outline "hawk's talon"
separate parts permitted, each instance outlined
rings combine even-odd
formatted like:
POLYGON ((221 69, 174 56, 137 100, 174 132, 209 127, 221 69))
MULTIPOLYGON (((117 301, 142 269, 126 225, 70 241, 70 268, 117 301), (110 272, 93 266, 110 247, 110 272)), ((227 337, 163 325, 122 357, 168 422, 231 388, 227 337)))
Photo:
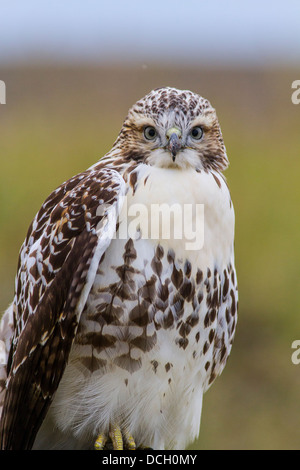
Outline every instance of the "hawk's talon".
MULTIPOLYGON (((109 431, 109 438, 111 439, 113 450, 123 450, 124 448, 130 450, 135 450, 136 446, 135 442, 131 434, 126 430, 121 431, 121 428, 117 425, 111 425, 109 431)), ((94 450, 104 450, 108 437, 105 433, 100 433, 97 438, 94 444, 94 450)))
POLYGON ((102 434, 99 434, 94 444, 94 449, 97 450, 103 450, 105 445, 107 441, 107 438, 105 434, 101 433, 102 434))
POLYGON ((115 425, 111 425, 109 435, 112 441, 114 450, 123 450, 123 440, 121 430, 119 426, 115 425))
POLYGON ((136 445, 133 437, 126 429, 123 433, 126 446, 128 450, 136 450, 136 445))

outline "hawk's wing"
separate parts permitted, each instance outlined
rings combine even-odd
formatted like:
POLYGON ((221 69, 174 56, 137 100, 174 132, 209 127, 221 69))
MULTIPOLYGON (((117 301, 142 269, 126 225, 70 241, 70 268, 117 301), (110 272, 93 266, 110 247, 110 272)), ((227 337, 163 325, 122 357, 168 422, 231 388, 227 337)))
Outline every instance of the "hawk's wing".
POLYGON ((116 230, 117 219, 125 191, 125 183, 119 173, 109 168, 95 167, 70 179, 49 196, 31 224, 25 241, 20 252, 18 271, 16 281, 14 331, 7 368, 8 378, 0 427, 1 449, 26 449, 31 447, 62 376, 76 331, 80 316, 93 283, 98 265, 116 230))

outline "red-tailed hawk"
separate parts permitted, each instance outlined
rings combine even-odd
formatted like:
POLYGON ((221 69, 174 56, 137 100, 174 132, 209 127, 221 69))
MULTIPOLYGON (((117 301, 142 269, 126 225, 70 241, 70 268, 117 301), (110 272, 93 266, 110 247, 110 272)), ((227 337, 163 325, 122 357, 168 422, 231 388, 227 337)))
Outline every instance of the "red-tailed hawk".
POLYGON ((20 251, 14 300, 5 313, 0 327, 0 384, 2 408, 1 427, 1 445, 3 449, 52 448, 102 448, 110 442, 114 449, 145 447, 157 449, 182 449, 198 436, 203 395, 223 369, 231 349, 237 318, 237 285, 234 261, 234 211, 229 191, 222 172, 229 165, 216 112, 207 100, 194 93, 167 87, 153 90, 130 109, 119 135, 111 150, 93 166, 62 184, 46 200, 32 222, 20 251))

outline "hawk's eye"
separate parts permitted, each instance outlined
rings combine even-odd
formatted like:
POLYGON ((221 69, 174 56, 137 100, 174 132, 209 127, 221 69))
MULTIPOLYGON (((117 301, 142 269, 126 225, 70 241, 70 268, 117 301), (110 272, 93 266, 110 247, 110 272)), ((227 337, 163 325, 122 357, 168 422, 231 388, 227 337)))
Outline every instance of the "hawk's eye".
POLYGON ((191 133, 192 138, 196 140, 200 140, 201 139, 203 135, 203 131, 202 127, 198 126, 192 129, 190 135, 191 133))
POLYGON ((144 135, 147 140, 154 140, 156 138, 157 134, 156 129, 152 126, 146 126, 144 130, 144 135))

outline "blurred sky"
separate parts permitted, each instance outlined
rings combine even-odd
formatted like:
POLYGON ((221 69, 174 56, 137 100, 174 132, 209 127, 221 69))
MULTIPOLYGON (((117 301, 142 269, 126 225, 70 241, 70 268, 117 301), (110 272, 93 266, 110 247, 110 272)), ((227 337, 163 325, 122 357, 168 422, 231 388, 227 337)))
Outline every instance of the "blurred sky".
POLYGON ((127 61, 175 63, 184 61, 197 65, 202 63, 238 65, 249 64, 300 64, 300 0, 196 0, 115 0, 111 1, 89 0, 55 0, 51 1, 35 0, 0 0, 0 67, 7 63, 36 61, 105 62, 127 61))

